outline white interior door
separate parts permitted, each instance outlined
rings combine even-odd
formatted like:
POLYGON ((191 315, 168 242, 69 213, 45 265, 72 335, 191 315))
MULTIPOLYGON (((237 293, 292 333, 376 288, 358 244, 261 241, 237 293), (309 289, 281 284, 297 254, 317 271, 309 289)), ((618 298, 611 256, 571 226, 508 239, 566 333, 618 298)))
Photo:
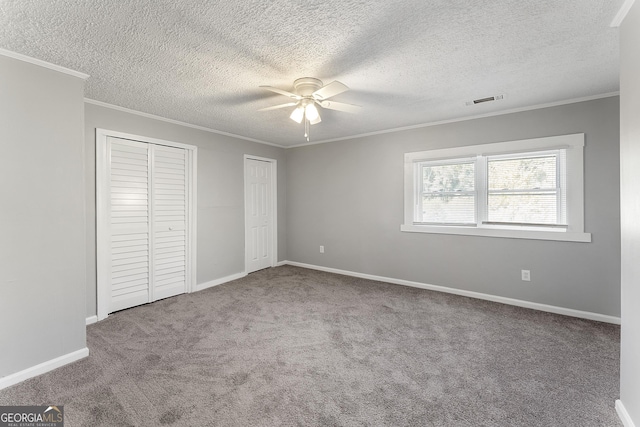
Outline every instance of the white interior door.
POLYGON ((97 139, 97 203, 98 301, 98 318, 102 319, 112 312, 187 292, 191 289, 195 264, 192 257, 195 252, 195 234, 193 210, 195 205, 195 173, 193 166, 195 159, 195 151, 180 147, 175 147, 101 134, 97 139))
POLYGON ((152 227, 153 237, 151 301, 180 294, 186 292, 187 268, 187 209, 186 150, 178 148, 162 146, 151 146, 152 158, 152 227))
POLYGON ((107 178, 109 187, 108 197, 109 228, 110 240, 103 243, 109 245, 109 283, 110 291, 109 312, 115 311, 150 302, 150 254, 149 245, 150 241, 149 200, 150 191, 149 168, 149 150, 147 144, 116 138, 108 138, 107 146, 110 156, 110 166, 107 178))
POLYGON ((249 273, 273 266, 275 257, 274 242, 275 214, 274 179, 274 162, 245 157, 245 236, 246 272, 249 273))

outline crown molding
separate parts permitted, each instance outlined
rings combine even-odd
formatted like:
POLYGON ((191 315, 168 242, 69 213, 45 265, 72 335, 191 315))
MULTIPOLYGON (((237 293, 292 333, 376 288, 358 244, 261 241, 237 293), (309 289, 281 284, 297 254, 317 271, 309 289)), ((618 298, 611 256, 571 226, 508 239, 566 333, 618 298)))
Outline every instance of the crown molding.
POLYGON ((540 109, 582 102, 611 97, 620 95, 620 91, 607 93, 542 104, 477 115, 420 124, 354 135, 299 144, 286 146, 209 128, 159 116, 87 98, 84 101, 88 103, 145 117, 204 131, 280 148, 287 149, 354 139, 391 133, 465 121, 497 116, 540 109))
POLYGON ((15 52, 0 48, 0 55, 1 55, 36 65, 56 71, 86 80, 90 77, 88 74, 83 73, 51 63, 25 55, 15 52))
POLYGON ((83 102, 95 105, 116 110, 140 116, 169 123, 191 128, 217 134, 244 140, 261 144, 282 148, 286 148, 285 146, 256 139, 235 134, 217 130, 172 119, 167 118, 160 116, 135 110, 120 106, 88 98, 85 98, 83 102))
POLYGON ((354 139, 391 133, 422 128, 472 120, 483 118, 498 116, 527 111, 541 109, 558 106, 612 97, 621 95, 619 91, 584 97, 531 106, 523 107, 477 115, 420 124, 371 132, 349 136, 330 139, 288 146, 285 148, 295 148, 332 142, 354 139))
POLYGON ((621 24, 633 5, 635 0, 626 0, 623 4, 611 23, 610 27, 616 28, 620 27, 621 24))

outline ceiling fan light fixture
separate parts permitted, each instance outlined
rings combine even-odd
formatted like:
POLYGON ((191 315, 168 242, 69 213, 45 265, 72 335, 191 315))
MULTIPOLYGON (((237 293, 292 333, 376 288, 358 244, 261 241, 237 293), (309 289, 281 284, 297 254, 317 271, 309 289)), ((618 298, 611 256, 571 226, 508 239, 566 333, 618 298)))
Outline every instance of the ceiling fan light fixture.
POLYGON ((310 103, 306 105, 305 110, 305 115, 307 119, 312 124, 319 122, 318 118, 320 118, 318 110, 314 104, 315 103, 310 103))
POLYGON ((309 123, 312 125, 316 124, 321 122, 321 118, 319 114, 315 120, 309 120, 309 123))
POLYGON ((305 108, 300 105, 298 105, 293 111, 291 115, 290 116, 291 119, 298 123, 301 123, 305 113, 305 108))

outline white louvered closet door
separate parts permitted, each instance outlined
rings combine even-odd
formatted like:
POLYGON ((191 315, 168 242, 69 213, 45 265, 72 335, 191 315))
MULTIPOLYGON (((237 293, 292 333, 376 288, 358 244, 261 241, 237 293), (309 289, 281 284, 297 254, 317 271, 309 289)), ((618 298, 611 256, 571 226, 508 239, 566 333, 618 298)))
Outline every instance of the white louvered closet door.
POLYGON ((187 233, 186 229, 187 213, 187 181, 186 177, 187 167, 186 151, 182 149, 163 146, 153 146, 152 212, 153 216, 153 253, 152 258, 153 300, 169 297, 185 292, 187 276, 186 253, 187 233))
POLYGON ((109 312, 115 311, 150 302, 150 273, 150 256, 149 183, 149 148, 148 144, 115 138, 108 138, 108 146, 110 157, 109 181, 110 193, 110 233, 111 237, 110 258, 110 295, 109 312))
POLYGON ((107 143, 109 200, 107 205, 110 247, 108 255, 108 313, 180 294, 186 292, 188 280, 188 211, 189 207, 188 186, 189 162, 185 149, 145 143, 108 136, 107 143))

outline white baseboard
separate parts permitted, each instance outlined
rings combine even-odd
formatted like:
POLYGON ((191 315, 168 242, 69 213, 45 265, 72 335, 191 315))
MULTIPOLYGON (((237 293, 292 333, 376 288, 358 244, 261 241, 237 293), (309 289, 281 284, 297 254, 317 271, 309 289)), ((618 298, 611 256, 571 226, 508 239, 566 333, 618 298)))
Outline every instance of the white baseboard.
POLYGON ((218 279, 196 285, 195 291, 200 291, 212 287, 216 286, 235 280, 248 276, 245 272, 241 272, 218 279))
POLYGON ((602 314, 549 305, 476 292, 441 286, 428 284, 400 279, 379 276, 349 271, 297 262, 291 261, 283 261, 281 265, 289 265, 350 276, 389 283, 441 292, 453 294, 511 305, 580 318, 620 325, 621 321, 620 317, 611 316, 602 314))
POLYGON ((48 372, 65 365, 76 361, 86 357, 89 355, 89 349, 85 347, 85 348, 67 354, 31 367, 13 374, 0 378, 0 390, 16 384, 28 379, 48 372))
POLYGON ((635 425, 633 421, 627 411, 622 402, 618 399, 615 403, 615 408, 618 415, 624 426, 625 427, 635 427, 635 425))
MULTIPOLYGON (((247 274, 243 272, 241 273, 234 274, 222 278, 199 284, 195 285, 195 292, 199 291, 225 283, 234 280, 245 277, 247 274)), ((97 322, 98 320, 97 316, 94 315, 86 318, 86 326, 97 322)))

